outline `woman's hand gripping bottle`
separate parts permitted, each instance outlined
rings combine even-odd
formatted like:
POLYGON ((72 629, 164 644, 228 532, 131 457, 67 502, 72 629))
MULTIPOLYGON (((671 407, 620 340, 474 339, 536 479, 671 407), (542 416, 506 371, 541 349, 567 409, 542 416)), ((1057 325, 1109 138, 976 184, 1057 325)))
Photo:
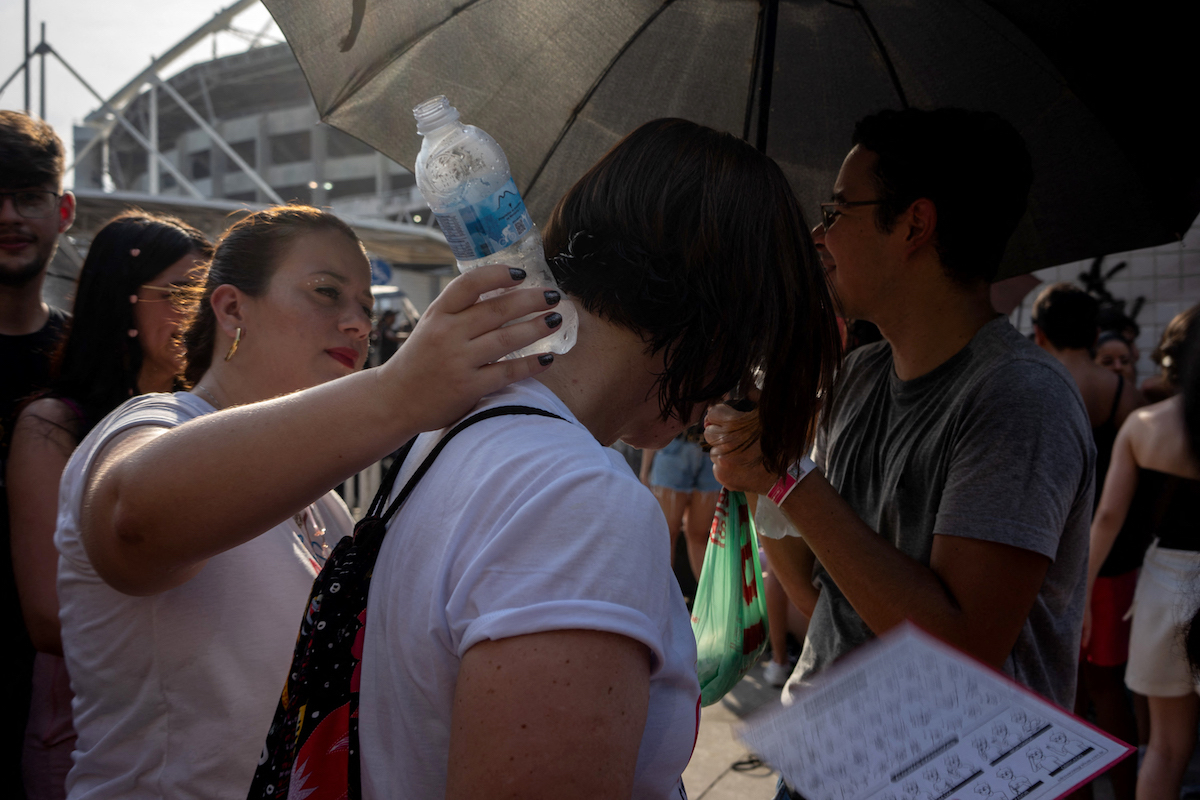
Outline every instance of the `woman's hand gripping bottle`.
MULTIPOLYGON (((414 107, 418 133, 425 137, 415 167, 417 186, 438 221, 463 273, 486 264, 502 263, 525 270, 527 277, 519 286, 558 288, 545 260, 542 241, 511 176, 506 156, 494 139, 481 129, 459 122, 459 114, 443 95, 414 107)), ((578 319, 575 307, 565 297, 556 309, 563 317, 562 324, 550 335, 529 346, 509 354, 508 359, 548 352, 559 354, 569 351, 576 341, 578 319)))

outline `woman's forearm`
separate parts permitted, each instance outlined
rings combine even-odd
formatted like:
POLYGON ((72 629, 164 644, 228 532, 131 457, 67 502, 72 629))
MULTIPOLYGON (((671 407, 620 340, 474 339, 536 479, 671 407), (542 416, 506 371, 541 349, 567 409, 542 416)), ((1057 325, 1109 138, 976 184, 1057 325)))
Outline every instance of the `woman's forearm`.
POLYGON ((117 589, 132 594, 155 593, 185 582, 206 559, 245 542, 279 524, 347 478, 381 458, 421 430, 399 400, 392 413, 381 413, 380 387, 376 370, 368 370, 303 392, 212 414, 171 429, 133 429, 133 434, 150 434, 131 441, 132 448, 117 448, 95 471, 83 515, 83 540, 99 573, 117 589))
POLYGON ((500 329, 501 322, 548 307, 543 291, 524 290, 474 304, 482 280, 471 274, 456 281, 458 293, 447 290, 419 324, 408 342, 384 365, 290 395, 222 411, 171 429, 137 427, 117 439, 97 458, 84 501, 81 535, 94 567, 111 586, 129 594, 151 594, 182 584, 201 568, 205 560, 265 532, 421 431, 438 429, 460 418, 484 395, 545 369, 534 357, 494 363, 501 356, 546 334, 546 323, 539 318, 500 329))

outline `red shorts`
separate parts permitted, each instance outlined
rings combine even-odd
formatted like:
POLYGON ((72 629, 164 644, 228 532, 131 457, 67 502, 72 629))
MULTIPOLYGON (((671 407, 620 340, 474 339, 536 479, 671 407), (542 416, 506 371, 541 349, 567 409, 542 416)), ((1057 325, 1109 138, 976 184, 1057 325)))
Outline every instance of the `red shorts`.
POLYGON ((1104 668, 1123 664, 1128 660, 1131 620, 1124 619, 1132 604, 1139 571, 1135 569, 1121 575, 1097 578, 1093 591, 1092 604, 1092 630, 1089 645, 1080 653, 1090 663, 1104 668))

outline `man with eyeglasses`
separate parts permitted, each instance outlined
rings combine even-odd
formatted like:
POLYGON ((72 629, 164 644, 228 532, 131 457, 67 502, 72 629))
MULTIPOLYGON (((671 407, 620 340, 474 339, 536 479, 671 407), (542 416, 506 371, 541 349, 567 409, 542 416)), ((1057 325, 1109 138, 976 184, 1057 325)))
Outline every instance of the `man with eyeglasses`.
MULTIPOLYGON (((59 138, 48 124, 20 112, 0 110, 0 485, 3 485, 10 432, 18 404, 47 382, 49 358, 68 317, 65 312, 48 306, 42 299, 43 282, 60 236, 73 223, 75 204, 73 195, 63 190, 64 150, 59 138)), ((21 621, 11 561, 6 490, 0 494, 0 601, 10 610, 10 631, 0 679, 4 686, 0 717, 0 774, 6 775, 5 785, 20 798, 21 751, 29 704, 33 650, 21 621)))
POLYGON ((908 619, 1068 709, 1072 704, 1079 644, 1095 452, 1085 407, 1069 374, 992 309, 989 292, 1007 243, 1023 216, 1033 175, 1030 157, 1017 130, 993 114, 954 109, 884 111, 861 120, 813 237, 845 317, 875 322, 885 339, 850 353, 822 413, 813 461, 798 462, 784 477, 763 470, 755 447, 739 451, 738 413, 723 405, 710 412, 707 431, 720 483, 774 498, 801 535, 763 541, 771 562, 793 601, 812 614, 804 651, 784 695, 858 645, 908 619))

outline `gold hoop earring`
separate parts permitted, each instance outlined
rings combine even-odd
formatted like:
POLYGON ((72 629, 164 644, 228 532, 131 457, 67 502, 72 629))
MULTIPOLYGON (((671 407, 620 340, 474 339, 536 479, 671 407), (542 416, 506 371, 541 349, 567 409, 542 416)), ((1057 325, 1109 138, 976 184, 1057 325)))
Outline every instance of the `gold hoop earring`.
POLYGON ((239 346, 242 333, 242 328, 238 327, 236 330, 235 338, 224 360, 227 362, 231 360, 236 352, 239 346))

